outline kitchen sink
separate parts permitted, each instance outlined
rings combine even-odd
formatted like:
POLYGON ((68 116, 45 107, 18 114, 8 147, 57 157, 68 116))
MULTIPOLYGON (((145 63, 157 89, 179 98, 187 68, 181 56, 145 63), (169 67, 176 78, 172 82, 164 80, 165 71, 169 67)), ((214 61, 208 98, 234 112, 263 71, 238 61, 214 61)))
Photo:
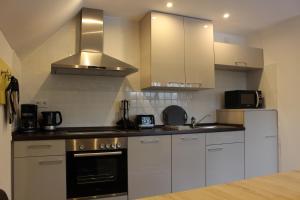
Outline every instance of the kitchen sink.
POLYGON ((218 125, 197 125, 195 128, 211 129, 226 128, 234 128, 237 126, 225 125, 220 125, 216 124, 218 125))
POLYGON ((212 124, 208 125, 200 124, 202 125, 197 125, 194 127, 193 127, 189 125, 173 126, 167 125, 163 127, 164 130, 168 130, 172 131, 173 130, 183 131, 190 130, 195 130, 212 129, 218 129, 223 128, 221 129, 232 128, 236 128, 236 126, 226 125, 212 124))

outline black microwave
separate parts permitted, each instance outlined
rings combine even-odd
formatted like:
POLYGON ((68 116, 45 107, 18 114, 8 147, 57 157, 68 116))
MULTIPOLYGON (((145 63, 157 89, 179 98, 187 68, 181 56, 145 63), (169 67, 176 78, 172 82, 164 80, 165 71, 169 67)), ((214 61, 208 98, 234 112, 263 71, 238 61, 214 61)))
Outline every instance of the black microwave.
POLYGON ((225 108, 228 109, 233 109, 252 108, 263 108, 264 100, 262 94, 262 92, 257 90, 236 90, 234 91, 225 91, 225 108))

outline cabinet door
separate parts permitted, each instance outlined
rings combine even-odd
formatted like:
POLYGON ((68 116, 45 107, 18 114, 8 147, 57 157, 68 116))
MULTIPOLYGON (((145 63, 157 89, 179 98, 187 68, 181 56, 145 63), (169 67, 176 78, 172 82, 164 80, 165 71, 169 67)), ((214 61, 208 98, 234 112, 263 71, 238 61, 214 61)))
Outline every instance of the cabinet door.
POLYGON ((227 66, 231 66, 236 67, 242 69, 242 68, 247 69, 255 68, 260 69, 258 68, 263 68, 264 64, 263 59, 263 50, 261 49, 231 44, 216 42, 214 43, 215 59, 215 63, 216 65, 227 66))
POLYGON ((258 176, 269 175, 278 172, 278 152, 277 145, 278 147, 277 134, 277 111, 249 111, 245 113, 245 168, 245 172, 246 178, 258 176))
POLYGON ((128 138, 128 193, 129 199, 134 199, 143 197, 157 195, 171 192, 171 136, 159 136, 155 137, 149 136, 143 137, 132 137, 128 138))
POLYGON ((206 185, 220 184, 229 182, 242 179, 244 178, 244 143, 234 143, 230 144, 212 145, 206 147, 206 185))
POLYGON ((163 86, 170 83, 174 83, 185 84, 184 58, 184 36, 183 17, 179 16, 162 13, 153 12, 151 15, 151 77, 151 81, 159 83, 163 86))
POLYGON ((205 134, 189 134, 187 135, 173 135, 172 138, 172 192, 175 192, 194 188, 205 187, 205 134))
POLYGON ((48 156, 46 157, 34 157, 14 158, 14 200, 66 200, 66 177, 65 156, 48 156))
POLYGON ((214 43, 213 38, 213 26, 211 22, 192 18, 184 17, 184 27, 185 35, 184 33, 185 41, 185 64, 186 80, 187 86, 195 87, 210 88, 214 88, 215 83, 214 74, 214 52, 213 47, 214 43))

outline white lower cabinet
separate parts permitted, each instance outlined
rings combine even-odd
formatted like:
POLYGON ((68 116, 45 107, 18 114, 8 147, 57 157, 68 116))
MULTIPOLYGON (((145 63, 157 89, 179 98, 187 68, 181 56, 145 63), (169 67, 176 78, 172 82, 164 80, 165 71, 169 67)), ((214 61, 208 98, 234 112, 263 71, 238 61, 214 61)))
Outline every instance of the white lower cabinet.
POLYGON ((237 180, 244 179, 244 143, 227 143, 229 144, 210 145, 206 147, 206 182, 207 186, 216 184, 220 184, 229 182, 237 180))
POLYGON ((278 172, 278 152, 277 119, 277 111, 249 111, 244 113, 244 117, 245 121, 244 126, 246 127, 245 138, 245 174, 246 178, 249 178, 259 176, 264 176, 274 174, 278 172))
POLYGON ((41 141, 19 141, 13 143, 13 149, 14 155, 13 162, 13 200, 66 200, 66 175, 65 140, 43 140, 41 141))
POLYGON ((128 140, 128 199, 134 199, 149 196, 157 195, 171 192, 171 136, 144 136, 142 137, 129 137, 128 140))
POLYGON ((66 177, 65 156, 46 156, 44 157, 32 157, 14 158, 14 200, 66 200, 66 177))
POLYGON ((205 187, 205 134, 186 134, 182 135, 172 135, 172 192, 175 192, 194 188, 205 187))

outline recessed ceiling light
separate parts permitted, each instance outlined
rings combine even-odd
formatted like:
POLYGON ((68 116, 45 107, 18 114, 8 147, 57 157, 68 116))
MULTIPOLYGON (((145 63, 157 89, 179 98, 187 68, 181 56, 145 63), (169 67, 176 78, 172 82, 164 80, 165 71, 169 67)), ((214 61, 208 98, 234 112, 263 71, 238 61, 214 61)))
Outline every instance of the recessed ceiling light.
POLYGON ((227 19, 228 17, 229 19, 230 15, 229 13, 225 13, 223 16, 223 18, 227 19))
POLYGON ((153 15, 152 19, 155 20, 158 18, 154 16, 153 15))
POLYGON ((205 25, 202 27, 207 28, 208 28, 208 25, 205 25))
POLYGON ((173 7, 173 3, 171 2, 167 2, 166 7, 171 8, 173 7))

